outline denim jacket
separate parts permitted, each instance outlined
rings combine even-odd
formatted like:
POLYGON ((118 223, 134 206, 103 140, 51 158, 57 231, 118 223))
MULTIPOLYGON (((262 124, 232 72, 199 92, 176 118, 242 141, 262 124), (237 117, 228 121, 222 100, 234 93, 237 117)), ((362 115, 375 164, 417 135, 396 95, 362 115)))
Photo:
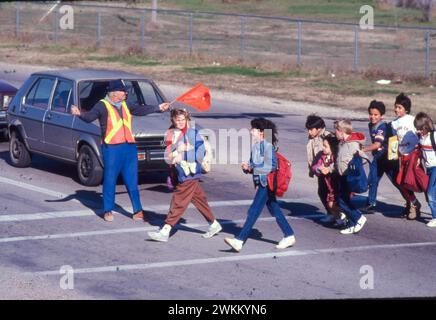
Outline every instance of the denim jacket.
POLYGON ((271 172, 276 169, 277 165, 277 159, 275 150, 274 146, 270 143, 264 140, 260 142, 256 142, 252 147, 250 161, 250 167, 252 168, 253 180, 255 186, 262 185, 260 186, 267 187, 267 175, 271 172))
POLYGON ((192 128, 188 128, 185 133, 180 132, 180 130, 174 129, 172 131, 167 132, 167 150, 166 155, 168 163, 172 163, 175 167, 177 175, 178 182, 182 183, 188 180, 199 179, 202 171, 201 167, 201 163, 205 155, 205 149, 204 142, 198 131, 192 128), (179 153, 177 150, 181 144, 187 144, 191 145, 189 150, 179 153))

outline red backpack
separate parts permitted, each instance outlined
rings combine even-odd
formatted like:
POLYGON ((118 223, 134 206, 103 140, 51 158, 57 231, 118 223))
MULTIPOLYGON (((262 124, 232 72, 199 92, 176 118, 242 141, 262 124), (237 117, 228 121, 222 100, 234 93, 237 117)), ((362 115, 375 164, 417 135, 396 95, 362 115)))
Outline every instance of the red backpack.
POLYGON ((291 166, 291 162, 282 155, 276 151, 277 160, 278 164, 276 169, 267 175, 267 180, 269 189, 278 197, 282 197, 287 190, 291 180, 292 175, 291 166))

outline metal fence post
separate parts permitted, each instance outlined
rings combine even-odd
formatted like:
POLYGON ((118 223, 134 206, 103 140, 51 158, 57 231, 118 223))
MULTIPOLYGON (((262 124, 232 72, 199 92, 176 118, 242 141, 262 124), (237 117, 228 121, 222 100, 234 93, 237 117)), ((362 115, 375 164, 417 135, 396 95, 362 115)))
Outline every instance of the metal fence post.
POLYGON ((358 71, 359 67, 359 26, 355 26, 354 29, 354 60, 353 69, 354 71, 358 71))
POLYGON ((97 36, 96 43, 96 47, 99 48, 100 48, 101 42, 101 14, 102 13, 98 12, 97 17, 97 29, 96 38, 97 36))
POLYGON ((191 12, 190 16, 189 25, 189 54, 191 57, 193 50, 193 15, 191 12))
POLYGON ((20 35, 20 4, 18 1, 16 4, 16 37, 18 38, 20 35))
POLYGON ((301 64, 302 43, 302 23, 300 20, 297 24, 297 61, 297 65, 300 66, 301 64))
POLYGON ((240 58, 243 62, 244 59, 245 53, 245 27, 246 19, 245 17, 241 17, 241 24, 240 41, 240 58))
POLYGON ((429 30, 427 30, 425 34, 425 66, 424 68, 425 72, 425 76, 427 79, 430 75, 430 38, 431 34, 429 30))
POLYGON ((144 53, 145 49, 145 25, 146 13, 146 9, 144 9, 141 18, 141 52, 144 53))
POLYGON ((54 30, 54 40, 56 44, 58 43, 59 25, 58 20, 59 22, 59 11, 56 9, 54 12, 53 18, 54 20, 53 24, 54 30))

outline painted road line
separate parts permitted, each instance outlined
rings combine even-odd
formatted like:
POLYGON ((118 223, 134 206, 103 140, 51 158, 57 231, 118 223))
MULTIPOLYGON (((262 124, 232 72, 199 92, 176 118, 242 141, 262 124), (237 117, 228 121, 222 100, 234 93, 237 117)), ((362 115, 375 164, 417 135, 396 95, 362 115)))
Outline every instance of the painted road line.
MULTIPOLYGON (((418 243, 387 244, 381 245, 372 245, 352 247, 320 249, 304 250, 295 250, 293 249, 285 251, 268 252, 268 253, 246 255, 234 254, 231 256, 225 256, 213 258, 205 258, 159 262, 139 264, 134 264, 107 266, 83 268, 73 268, 74 274, 82 274, 138 270, 157 269, 161 268, 198 265, 215 263, 232 262, 239 262, 243 261, 290 257, 314 255, 334 253, 349 253, 372 250, 383 249, 394 249, 422 247, 436 246, 436 242, 422 242, 418 243)), ((57 270, 52 270, 31 273, 37 275, 44 275, 48 276, 53 275, 60 276, 60 269, 57 270)))
MULTIPOLYGON (((0 238, 0 243, 7 243, 24 241, 47 240, 82 237, 96 236, 116 234, 131 233, 151 231, 155 231, 159 228, 154 226, 152 227, 127 228, 103 230, 89 231, 71 233, 51 234, 32 236, 22 236, 16 237, 0 238)), ((203 224, 183 224, 175 227, 176 229, 193 228, 204 228, 209 226, 209 224, 203 224)), ((291 216, 286 216, 287 219, 292 220, 311 218, 320 218, 325 216, 323 213, 318 215, 309 215, 293 217, 291 216)), ((241 219, 235 220, 220 221, 221 225, 244 223, 246 219, 241 219)), ((275 218, 271 217, 265 218, 259 218, 258 221, 265 222, 271 221, 275 221, 275 218)))
MULTIPOLYGON (((97 214, 94 210, 88 209, 77 210, 45 212, 37 213, 22 214, 0 215, 0 222, 13 222, 37 220, 63 218, 93 216, 95 217, 97 214)), ((224 207, 247 206, 252 204, 252 200, 231 200, 227 201, 210 201, 209 203, 210 207, 224 207)), ((154 205, 143 207, 144 211, 159 212, 164 212, 168 210, 169 204, 163 205, 154 205)), ((315 199, 309 198, 299 198, 295 199, 283 199, 279 201, 279 203, 286 204, 297 202, 306 202, 315 201, 315 199)), ((133 212, 133 208, 127 207, 124 209, 129 212, 133 212)), ((194 209, 194 205, 190 205, 189 208, 194 209)), ((121 214, 117 208, 113 212, 118 212, 121 214)))

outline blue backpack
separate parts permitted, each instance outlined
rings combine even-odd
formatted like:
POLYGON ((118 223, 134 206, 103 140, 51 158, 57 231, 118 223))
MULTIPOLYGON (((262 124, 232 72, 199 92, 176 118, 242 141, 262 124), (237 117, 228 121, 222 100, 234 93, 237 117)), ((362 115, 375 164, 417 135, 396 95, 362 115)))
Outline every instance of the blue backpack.
POLYGON ((351 160, 348 165, 348 169, 347 182, 350 192, 357 193, 365 193, 368 189, 368 180, 364 169, 362 157, 357 153, 356 153, 351 160))

